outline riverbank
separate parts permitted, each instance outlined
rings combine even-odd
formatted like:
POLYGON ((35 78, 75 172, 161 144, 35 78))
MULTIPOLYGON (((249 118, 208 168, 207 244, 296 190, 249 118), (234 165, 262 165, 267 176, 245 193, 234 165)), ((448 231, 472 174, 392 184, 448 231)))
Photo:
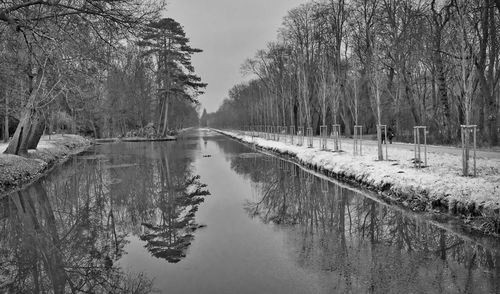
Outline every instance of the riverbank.
POLYGON ((55 165, 63 162, 71 156, 79 153, 85 150, 91 146, 91 141, 77 135, 58 135, 43 136, 40 141, 36 150, 30 150, 28 157, 24 157, 13 155, 3 153, 8 144, 4 143, 0 144, 0 195, 5 194, 22 186, 30 183, 38 179, 51 169, 55 165))
MULTIPOLYGON (((489 234, 500 235, 500 160, 493 158, 477 158, 478 176, 474 178, 461 176, 461 161, 460 156, 442 153, 428 153, 429 166, 422 169, 413 168, 413 151, 391 148, 389 154, 389 161, 376 161, 376 146, 363 146, 363 156, 353 156, 352 145, 343 144, 343 152, 322 151, 317 148, 310 148, 259 138, 253 138, 234 131, 218 131, 245 143, 249 143, 263 149, 272 151, 284 156, 290 157, 302 165, 322 173, 328 176, 378 192, 379 196, 386 201, 404 206, 415 211, 439 212, 459 217, 474 230, 489 234)), ((314 146, 320 146, 316 140, 314 146)))

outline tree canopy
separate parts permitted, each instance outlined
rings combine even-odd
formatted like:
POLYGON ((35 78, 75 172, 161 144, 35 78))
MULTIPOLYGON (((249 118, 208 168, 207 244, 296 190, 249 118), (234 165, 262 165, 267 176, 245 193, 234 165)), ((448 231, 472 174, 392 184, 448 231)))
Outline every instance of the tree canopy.
POLYGON ((195 73, 191 61, 191 55, 202 51, 191 47, 182 26, 173 19, 160 17, 166 5, 165 1, 113 0, 96 1, 82 0, 36 1, 0 1, 0 85, 0 102, 6 106, 1 115, 5 140, 10 136, 9 123, 20 121, 6 151, 13 154, 25 154, 28 149, 36 148, 41 134, 55 132, 74 132, 96 136, 120 136, 153 125, 159 137, 170 132, 170 125, 178 127, 184 124, 195 125, 199 122, 193 118, 198 103, 197 99, 205 85, 195 73), (162 41, 167 39, 171 42, 168 47, 162 41), (177 117, 189 113, 186 119, 177 117))
POLYGON ((346 135, 351 135, 353 125, 363 125, 365 132, 375 132, 377 123, 392 126, 400 140, 410 140, 414 125, 427 125, 430 131, 429 138, 433 143, 452 143, 460 141, 460 125, 475 124, 479 127, 481 144, 497 145, 499 132, 499 80, 500 72, 499 55, 500 1, 487 0, 478 2, 459 0, 436 1, 356 0, 323 0, 309 2, 291 10, 284 19, 277 39, 244 63, 243 71, 253 77, 252 81, 234 87, 218 111, 211 116, 212 123, 218 126, 283 125, 312 127, 318 134, 321 125, 341 124, 346 135))

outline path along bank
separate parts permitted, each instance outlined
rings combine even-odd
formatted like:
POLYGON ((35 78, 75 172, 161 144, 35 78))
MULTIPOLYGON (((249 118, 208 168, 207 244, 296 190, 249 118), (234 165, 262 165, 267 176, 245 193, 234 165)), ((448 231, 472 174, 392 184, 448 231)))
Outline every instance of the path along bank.
POLYGON ((43 136, 38 145, 36 150, 29 150, 28 157, 23 157, 15 155, 3 154, 7 144, 0 144, 0 195, 5 194, 32 182, 36 180, 48 172, 55 165, 63 162, 72 156, 84 151, 91 146, 91 141, 80 136, 76 135, 66 135, 56 134, 58 135, 43 136))
POLYGON ((249 136, 237 131, 217 130, 219 132, 245 143, 253 144, 257 147, 274 152, 293 159, 302 165, 333 178, 364 187, 377 192, 380 197, 386 201, 393 203, 397 203, 415 211, 437 212, 460 217, 473 230, 488 234, 500 236, 500 160, 495 158, 478 158, 477 163, 478 176, 474 178, 461 176, 461 157, 453 154, 439 153, 428 153, 429 166, 422 169, 415 168, 412 161, 414 151, 391 148, 388 161, 377 161, 377 146, 363 146, 363 156, 354 156, 352 144, 347 143, 342 145, 343 152, 319 151, 319 144, 316 140, 313 149, 293 144, 249 136))

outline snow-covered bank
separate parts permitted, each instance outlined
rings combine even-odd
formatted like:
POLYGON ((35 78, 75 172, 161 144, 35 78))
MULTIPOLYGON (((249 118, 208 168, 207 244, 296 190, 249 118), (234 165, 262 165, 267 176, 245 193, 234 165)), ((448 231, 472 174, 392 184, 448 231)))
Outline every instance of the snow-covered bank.
POLYGON ((8 144, 0 144, 0 194, 3 194, 20 186, 31 182, 37 179, 47 171, 55 164, 69 158, 69 156, 82 152, 90 146, 90 141, 80 136, 74 135, 54 135, 50 136, 43 136, 36 150, 30 150, 28 158, 14 155, 4 154, 3 153, 8 144))
POLYGON ((439 211, 464 217, 474 229, 489 233, 500 233, 500 159, 482 158, 477 159, 478 174, 476 178, 465 177, 461 176, 461 161, 460 156, 440 153, 428 153, 429 168, 417 169, 413 167, 412 159, 414 155, 412 150, 405 150, 394 148, 389 149, 389 161, 376 161, 376 146, 363 146, 363 156, 353 156, 352 145, 343 143, 342 149, 346 152, 338 152, 322 151, 318 149, 320 143, 316 140, 313 148, 292 145, 288 143, 268 140, 259 137, 254 138, 235 131, 219 131, 222 133, 247 143, 252 143, 259 147, 292 157, 300 163, 335 178, 365 186, 372 190, 378 191, 380 196, 386 199, 394 200, 414 210, 439 211))

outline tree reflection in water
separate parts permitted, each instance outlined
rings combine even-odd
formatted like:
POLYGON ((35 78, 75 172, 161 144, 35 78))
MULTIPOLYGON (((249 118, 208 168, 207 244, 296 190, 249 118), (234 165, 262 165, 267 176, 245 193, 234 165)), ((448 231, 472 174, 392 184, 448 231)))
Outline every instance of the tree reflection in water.
POLYGON ((139 273, 125 273, 116 262, 122 257, 129 234, 139 236, 146 248, 153 256, 177 263, 184 256, 198 226, 193 220, 198 205, 208 193, 205 187, 191 171, 191 158, 182 144, 120 144, 99 147, 99 151, 75 158, 42 181, 23 190, 4 197, 0 201, 0 293, 64 293, 68 292, 107 293, 149 293, 152 289, 152 280, 139 273))
POLYGON ((468 237, 439 227, 402 210, 378 203, 354 191, 314 176, 291 163, 275 158, 256 155, 252 158, 248 156, 232 156, 231 167, 251 180, 255 199, 247 203, 245 208, 250 216, 259 217, 264 223, 274 223, 286 231, 287 243, 293 257, 300 266, 322 273, 330 290, 343 293, 500 293, 500 254, 497 240, 491 239, 482 245, 468 237))

